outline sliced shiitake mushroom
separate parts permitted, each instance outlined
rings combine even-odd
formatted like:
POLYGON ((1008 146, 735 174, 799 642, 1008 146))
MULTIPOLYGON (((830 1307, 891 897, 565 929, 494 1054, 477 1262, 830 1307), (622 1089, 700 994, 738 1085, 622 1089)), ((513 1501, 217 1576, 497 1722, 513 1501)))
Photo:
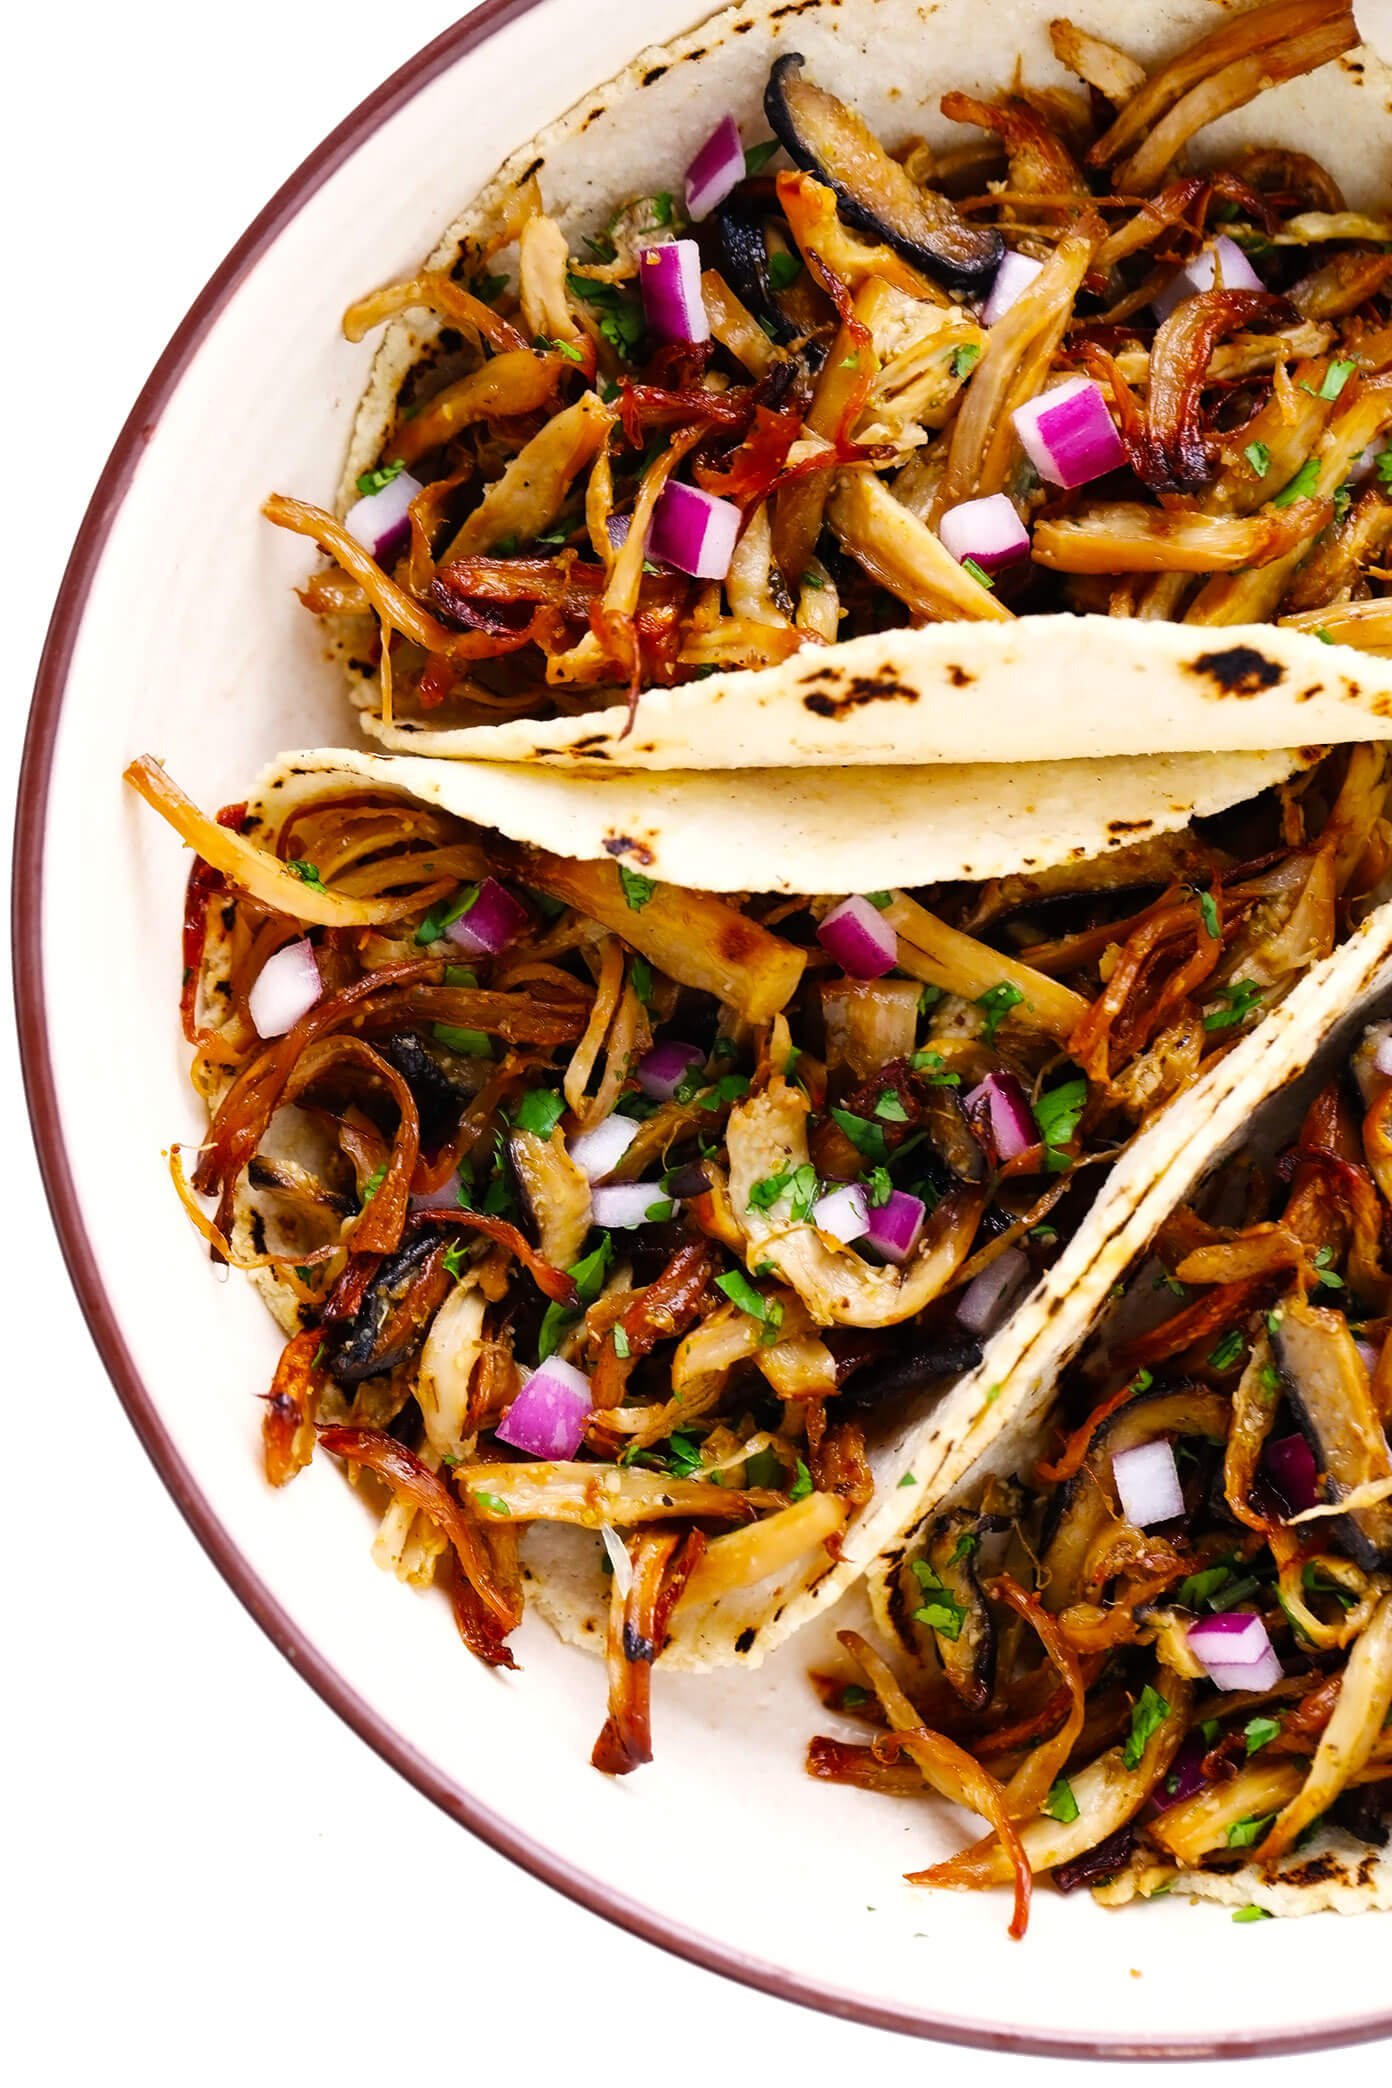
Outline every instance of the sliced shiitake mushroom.
POLYGON ((980 1538, 976 1516, 958 1508, 936 1518, 929 1528, 925 1544, 909 1568, 916 1585, 917 1606, 910 1613, 920 1629, 930 1635, 946 1679, 959 1699, 971 1710, 983 1711, 990 1702, 995 1679, 996 1637, 994 1622, 977 1576, 976 1559, 980 1538))
POLYGON ((931 1148, 953 1177, 961 1182, 978 1183, 985 1179, 987 1171, 986 1155, 973 1130, 957 1089, 936 1084, 929 1091, 924 1103, 923 1122, 931 1148))
POLYGON ((980 1364, 982 1343, 949 1320, 938 1328, 925 1331, 910 1344, 900 1343, 858 1365, 844 1380, 838 1403, 844 1407, 872 1408, 907 1395, 920 1393, 946 1377, 960 1375, 980 1364))
POLYGON ((353 1384, 388 1372, 416 1350, 455 1279, 443 1263, 449 1242, 435 1229, 424 1229, 384 1261, 367 1286, 357 1313, 333 1333, 327 1334, 329 1373, 340 1383, 353 1384))
MULTIPOLYGON (((1290 1298, 1283 1302, 1272 1336, 1273 1353, 1298 1424, 1313 1449, 1325 1498, 1334 1503, 1357 1487, 1392 1477, 1392 1460, 1385 1431, 1373 1405, 1368 1378, 1343 1314, 1290 1298)), ((1332 1525, 1348 1554, 1367 1571, 1377 1571, 1392 1564, 1392 1499, 1335 1518, 1332 1525)))
POLYGON ((510 1172, 525 1205, 540 1251, 555 1268, 566 1268, 578 1260, 591 1222, 591 1195, 588 1180, 570 1156, 558 1133, 545 1140, 532 1132, 516 1128, 507 1135, 507 1155, 510 1172))
POLYGON ((429 1148, 455 1130, 469 1098, 452 1082, 437 1058, 418 1034, 411 1031, 402 1031, 382 1040, 378 1047, 405 1080, 417 1104, 422 1140, 429 1148))
POLYGON ((944 196, 918 186, 852 109, 804 75, 802 54, 788 53, 774 63, 763 102, 769 124, 797 166, 827 184, 836 194, 839 214, 850 227, 883 241, 911 265, 949 284, 978 287, 998 266, 1004 250, 1000 231, 967 223, 944 196))
POLYGON ((784 347, 797 338, 799 331, 780 308, 769 275, 769 256, 765 228, 767 210, 756 198, 736 192, 717 208, 711 220, 712 251, 721 274, 774 340, 784 347))

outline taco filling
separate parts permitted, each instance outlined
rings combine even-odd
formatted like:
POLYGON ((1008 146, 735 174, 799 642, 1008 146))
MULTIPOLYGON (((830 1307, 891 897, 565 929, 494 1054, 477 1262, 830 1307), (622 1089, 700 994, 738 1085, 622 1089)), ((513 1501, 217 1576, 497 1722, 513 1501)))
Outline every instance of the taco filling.
MULTIPOLYGON (((1251 1150, 1226 1161, 1198 1200, 1172 1212, 1141 1270, 1062 1386, 1053 1438, 1017 1475, 977 1485, 919 1529, 888 1583, 888 1616, 904 1660, 902 1681, 863 1638, 842 1635, 858 1665, 849 1705, 879 1730, 860 1741, 813 1740, 812 1774, 898 1793, 929 1787, 979 1813, 989 1831, 961 1854, 913 1875, 916 1883, 964 1888, 1013 1883, 1021 1929, 1033 1879, 1047 1874, 1063 1892, 1087 1885, 1109 1906, 1186 1888, 1230 1901, 1236 1921, 1341 1902, 1387 1904, 1392 1798, 1392 1295, 1392 1025, 1373 1027, 1307 1108, 1292 1140, 1268 1157, 1251 1150)), ((826 1699, 845 1712, 847 1684, 823 1677, 826 1699)))
POLYGON ((382 1515, 376 1556, 406 1579, 446 1584, 466 1643, 484 1660, 510 1666, 535 1525, 589 1532, 610 1570, 610 1714, 594 1760, 616 1772, 647 1759, 651 1665, 682 1620, 801 1563, 824 1571, 876 1488, 876 1448, 892 1420, 969 1368, 1080 1225, 1116 1154, 1222 1057, 1357 923, 1388 859, 1385 756, 1360 746, 1218 819, 1101 860, 991 884, 838 896, 721 898, 660 883, 616 862, 568 860, 384 791, 332 787, 290 770, 248 807, 207 818, 147 759, 127 777, 195 851, 185 915, 183 1026, 211 1124, 188 1178, 175 1149, 175 1183, 216 1260, 255 1272, 289 1337, 265 1403, 265 1470, 283 1485, 320 1449, 348 1466, 382 1515))
POLYGON ((855 110, 855 79, 815 79, 795 51, 773 64, 763 102, 771 135, 742 139, 727 115, 691 164, 683 192, 624 198, 573 236, 548 212, 535 174, 507 188, 487 219, 409 278, 369 293, 344 316, 350 340, 389 324, 419 329, 336 514, 276 492, 265 513, 328 554, 301 597, 330 627, 368 708, 441 727, 581 713, 724 670, 768 666, 810 648, 914 623, 995 621, 1059 611, 1217 626, 1274 620, 1374 652, 1392 649, 1385 567, 1392 527, 1390 221, 1352 209, 1318 161, 1272 140, 1194 172, 1186 151, 1214 119, 1338 58, 1358 42, 1351 10, 1334 0, 1281 0, 1236 15, 1149 76, 1120 49, 1058 19, 1052 48, 1079 86, 941 97, 958 143, 878 138, 855 110))

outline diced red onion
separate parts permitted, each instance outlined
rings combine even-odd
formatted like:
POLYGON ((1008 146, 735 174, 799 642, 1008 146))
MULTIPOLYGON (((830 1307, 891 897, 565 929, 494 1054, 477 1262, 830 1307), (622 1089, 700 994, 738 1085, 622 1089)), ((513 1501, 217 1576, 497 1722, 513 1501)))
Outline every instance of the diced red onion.
POLYGON ((1011 1072, 992 1072, 963 1099, 969 1116, 984 1104, 988 1111, 988 1119, 998 1158, 1003 1164, 1039 1143, 1039 1133, 1028 1099, 1020 1082, 1011 1072))
POLYGON ((321 999, 323 987, 314 950, 308 939, 300 939, 276 951, 263 966, 248 995, 248 1011, 258 1035, 264 1039, 284 1035, 321 999))
POLYGON ((990 573, 1029 554, 1030 537, 1010 500, 1003 492, 957 504, 944 512, 938 526, 938 535, 945 548, 960 564, 968 558, 990 573))
POLYGON ((670 1100, 686 1074, 694 1067, 705 1064, 706 1053, 695 1045, 673 1039, 662 1041, 652 1047, 640 1060, 635 1070, 635 1077, 642 1092, 652 1099, 663 1102, 670 1100))
POLYGON ((404 546, 409 534, 409 505, 422 490, 421 483, 403 469, 378 491, 359 498, 346 512, 343 527, 381 563, 391 558, 404 546))
POLYGON ((593 1224, 605 1230, 626 1230, 640 1227, 649 1221, 648 1212, 655 1207, 670 1208, 673 1214, 679 1206, 659 1181, 613 1184, 595 1188, 592 1197, 593 1224))
POLYGON ((1188 1627, 1187 1642, 1218 1690, 1260 1691, 1273 1687, 1282 1677, 1284 1672, 1261 1617, 1255 1613, 1232 1611, 1206 1618, 1188 1627))
POLYGON ((735 505, 680 481, 669 480, 660 494, 653 513, 648 550, 654 562, 662 562, 696 578, 723 580, 728 573, 741 523, 740 510, 735 505))
POLYGON ((601 1180, 610 1174, 638 1135, 639 1124, 631 1118, 614 1112, 590 1130, 577 1135, 569 1144, 570 1158, 591 1181, 601 1180))
POLYGON ((987 1335, 1003 1322, 1017 1296, 1029 1281, 1030 1273, 1028 1258, 1020 1248, 1012 1246, 999 1255, 967 1285, 956 1308, 958 1322, 977 1335, 987 1335))
POLYGON ((459 1207, 459 1193, 461 1185, 460 1171, 457 1167, 438 1189, 409 1196, 409 1206, 414 1211, 424 1210, 455 1209, 459 1207))
POLYGON ((874 904, 862 895, 852 895, 827 912, 816 930, 817 939, 849 976, 861 979, 881 977, 895 966, 898 954, 897 933, 874 904))
POLYGON ((1392 1077, 1392 1031, 1378 1043, 1373 1056, 1373 1061, 1376 1071, 1385 1077, 1392 1077))
POLYGON ((994 326, 1025 292, 1040 272, 1044 264, 1020 253, 1007 251, 999 266, 989 295, 981 312, 982 321, 987 327, 994 326))
POLYGON ((615 1586, 621 1598, 626 1598, 633 1584, 634 1571, 631 1557, 619 1532, 610 1525, 604 1523, 600 1528, 601 1539, 613 1570, 615 1586))
POLYGON ((593 1404, 589 1379, 575 1367, 553 1356, 530 1375, 495 1431, 498 1440, 538 1458, 552 1460, 573 1458, 580 1445, 593 1404))
POLYGON ((688 165, 685 177, 685 195, 687 215, 694 222, 704 219, 725 199, 745 175, 745 158, 740 134, 733 115, 726 113, 688 165))
POLYGON ((1312 1448, 1304 1435, 1297 1432, 1267 1443, 1262 1456, 1261 1467, 1264 1475, 1279 1494, 1289 1513, 1299 1514, 1318 1504, 1319 1492, 1317 1463, 1312 1448))
POLYGON ((869 1215, 866 1191, 857 1184, 845 1184, 821 1197, 812 1207, 811 1218, 816 1227, 846 1245, 865 1236, 869 1230, 869 1215))
POLYGON ((897 1263, 905 1262, 917 1247, 922 1231, 925 1215, 925 1204, 918 1198, 902 1191, 893 1190, 884 1205, 867 1205, 866 1244, 887 1259, 897 1263))
POLYGON ((1113 1475, 1125 1520, 1141 1530, 1183 1515, 1185 1504, 1173 1447, 1168 1438, 1163 1437, 1116 1452, 1112 1462, 1113 1475))
POLYGON ((606 521, 606 530, 611 546, 616 550, 620 549, 626 541, 632 524, 632 516, 628 514, 611 514, 606 521))
POLYGON ((444 934, 471 955, 496 955, 530 925, 531 918, 525 906, 498 881, 490 877, 483 881, 477 898, 467 912, 447 927, 444 934))
POLYGON ((1100 386, 1092 378, 1078 377, 1066 381, 1015 409, 1011 417, 1019 441, 1043 480, 1071 489, 1096 479, 1126 463, 1126 453, 1100 386))
POLYGON ((1223 290, 1246 289, 1262 290, 1265 286, 1241 248, 1228 235, 1221 235, 1182 267, 1152 302, 1156 314, 1162 321, 1180 304, 1200 292, 1214 289, 1221 265, 1223 290))
POLYGON ((1207 1744, 1202 1734, 1197 1733, 1187 1736, 1176 1755, 1170 1772, 1155 1789, 1143 1808, 1140 1816, 1143 1820, 1152 1818, 1197 1795, 1206 1786, 1203 1764, 1207 1751, 1207 1744))
POLYGON ((1377 1370, 1381 1352, 1376 1345, 1359 1337, 1354 1344, 1370 1376, 1377 1370))
POLYGON ((710 327, 701 287, 701 259, 696 241, 679 239, 645 247, 638 253, 638 269, 644 312, 650 334, 659 342, 671 344, 699 344, 710 339, 710 327))

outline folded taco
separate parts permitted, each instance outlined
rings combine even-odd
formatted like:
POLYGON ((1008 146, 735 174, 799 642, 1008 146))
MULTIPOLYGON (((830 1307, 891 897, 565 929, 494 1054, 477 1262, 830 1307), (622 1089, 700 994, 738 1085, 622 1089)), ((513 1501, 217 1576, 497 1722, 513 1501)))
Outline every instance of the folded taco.
MULTIPOLYGON (((181 1194, 216 1257, 254 1273, 288 1338, 264 1412, 267 1474, 282 1484, 320 1452, 357 1470, 381 1516, 377 1556, 406 1578, 447 1584, 467 1644, 504 1666, 527 1595, 569 1637, 608 1650, 611 1711, 595 1759, 612 1771, 646 1758, 652 1664, 752 1663, 848 1584, 1016 1411, 1042 1345, 1081 1338, 1148 1195, 1217 1141, 1278 1050, 1299 1049, 1392 949, 1392 908, 1371 908, 1387 862, 1388 761, 1360 745, 1200 826, 1002 879, 856 891, 839 873, 836 831, 826 832, 810 889, 718 895, 508 832, 504 770, 486 823, 467 765, 306 756, 276 765, 245 804, 206 818, 153 761, 134 763, 128 778, 196 852, 185 917, 183 1021, 211 1124, 181 1194)), ((558 809, 580 781, 542 775, 558 809)))
POLYGON ((841 0, 790 7, 760 0, 643 56, 516 153, 412 275, 365 295, 343 322, 353 340, 383 328, 335 507, 275 494, 266 513, 329 554, 302 592, 335 635, 368 727, 394 750, 587 765, 703 766, 995 762, 1269 749, 1385 735, 1392 710, 1392 620, 1383 580, 1392 516, 1385 434, 1392 416, 1391 225, 1379 143, 1391 73, 1365 48, 1343 0, 1174 0, 1123 14, 1094 0, 1060 20, 1036 0, 1003 12, 1008 57, 980 0, 841 0))
POLYGON ((1392 1907, 1392 1356, 1387 1242, 1392 1191, 1392 964, 1369 976, 1347 947, 1312 1025, 1270 1037, 1260 1075, 1228 1110, 1206 1169, 1184 1154, 1148 1191, 1132 1228, 1094 1273, 1125 1278, 1075 1361, 1076 1339, 1035 1362, 986 1458, 942 1474, 948 1484, 872 1575, 873 1610, 896 1655, 894 1675, 866 1642, 852 1640, 890 1726, 935 1736, 889 1773, 872 1741, 815 1740, 810 1766, 832 1779, 933 1788, 982 1812, 994 1829, 981 1843, 919 1875, 924 1883, 972 1888, 1015 1881, 1021 1906, 1032 1874, 1116 1906, 1171 1890, 1232 1905, 1235 1918, 1392 1907))

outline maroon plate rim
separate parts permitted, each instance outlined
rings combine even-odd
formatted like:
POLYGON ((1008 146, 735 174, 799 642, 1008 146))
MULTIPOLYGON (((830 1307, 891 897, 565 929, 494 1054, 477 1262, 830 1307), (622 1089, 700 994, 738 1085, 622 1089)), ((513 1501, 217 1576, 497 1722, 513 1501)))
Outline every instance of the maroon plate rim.
POLYGON ((1045 2057, 1158 2060, 1268 2056, 1334 2048, 1392 2035, 1392 2011, 1329 2028, 1133 2042, 1082 2032, 1041 2033, 892 2003, 811 1980, 684 1927, 558 1857, 438 1769, 335 1669, 254 1572, 179 1455, 129 1351, 117 1306, 101 1283, 70 1166, 49 1047, 42 964, 44 838, 55 748, 73 653, 96 572, 145 445, 202 343, 240 284, 316 191, 376 130, 426 86, 541 0, 484 0, 474 12, 445 30, 364 100, 292 174, 217 268, 179 325, 147 381, 104 467, 76 538, 53 611, 35 683, 19 778, 12 889, 12 944, 20 1054, 28 1108, 46 1195, 72 1285, 106 1371, 145 1450, 190 1528, 232 1591, 285 1658, 352 1730, 428 1799, 490 1847, 583 1908, 688 1961, 773 1996, 846 2020, 957 2045, 1045 2057))

